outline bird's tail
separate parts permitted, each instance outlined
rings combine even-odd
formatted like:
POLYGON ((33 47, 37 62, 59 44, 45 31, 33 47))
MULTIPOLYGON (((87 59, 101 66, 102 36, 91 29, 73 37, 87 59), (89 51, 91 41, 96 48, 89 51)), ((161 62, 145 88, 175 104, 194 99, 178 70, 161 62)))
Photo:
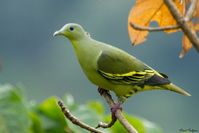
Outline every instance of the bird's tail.
POLYGON ((185 96, 191 96, 191 94, 187 92, 183 89, 177 86, 172 83, 164 85, 163 86, 163 87, 171 91, 172 91, 176 92, 185 96))

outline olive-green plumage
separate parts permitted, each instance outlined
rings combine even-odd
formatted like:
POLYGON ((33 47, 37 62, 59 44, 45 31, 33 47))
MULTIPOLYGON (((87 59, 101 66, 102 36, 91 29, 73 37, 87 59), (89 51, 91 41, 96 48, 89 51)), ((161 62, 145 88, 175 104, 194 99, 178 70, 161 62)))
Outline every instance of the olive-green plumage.
POLYGON ((88 34, 79 24, 69 23, 64 26, 58 31, 55 32, 54 35, 62 35, 68 38, 71 42, 79 62, 85 74, 91 82, 100 87, 104 89, 113 91, 123 102, 127 98, 133 94, 146 90, 152 90, 157 89, 168 90, 173 91, 190 97, 190 94, 179 87, 176 86, 169 81, 166 75, 158 72, 153 69, 131 55, 120 49, 104 43, 95 40, 91 38, 88 34))

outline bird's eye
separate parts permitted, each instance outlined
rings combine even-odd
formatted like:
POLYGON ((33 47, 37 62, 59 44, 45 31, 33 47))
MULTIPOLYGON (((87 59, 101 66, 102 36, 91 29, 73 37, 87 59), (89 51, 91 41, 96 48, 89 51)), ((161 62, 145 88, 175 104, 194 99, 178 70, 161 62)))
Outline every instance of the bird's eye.
POLYGON ((72 31, 74 30, 74 27, 71 27, 69 28, 71 32, 72 31))

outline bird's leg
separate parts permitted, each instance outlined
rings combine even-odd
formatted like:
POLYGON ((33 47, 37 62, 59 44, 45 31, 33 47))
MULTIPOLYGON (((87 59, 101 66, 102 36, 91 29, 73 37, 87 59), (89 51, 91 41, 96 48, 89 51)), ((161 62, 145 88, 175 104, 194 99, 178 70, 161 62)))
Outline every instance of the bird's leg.
POLYGON ((117 110, 121 110, 122 111, 121 103, 119 102, 117 103, 115 103, 111 108, 112 118, 115 117, 115 112, 116 114, 117 110))
POLYGON ((111 113, 112 119, 110 123, 114 122, 113 125, 115 123, 117 119, 116 114, 117 111, 120 110, 122 111, 122 108, 121 103, 117 102, 119 103, 116 103, 112 106, 110 110, 111 110, 111 113))
MULTIPOLYGON (((117 110, 122 110, 121 103, 120 102, 116 103, 113 102, 112 106, 110 107, 112 119, 111 120, 109 123, 100 122, 96 128, 101 128, 99 127, 104 128, 108 128, 112 127, 117 120, 117 118, 115 114, 116 114, 117 110)), ((112 99, 111 95, 110 95, 109 91, 108 91, 104 89, 99 87, 98 89, 98 93, 99 92, 101 96, 104 95, 104 94, 112 99)))

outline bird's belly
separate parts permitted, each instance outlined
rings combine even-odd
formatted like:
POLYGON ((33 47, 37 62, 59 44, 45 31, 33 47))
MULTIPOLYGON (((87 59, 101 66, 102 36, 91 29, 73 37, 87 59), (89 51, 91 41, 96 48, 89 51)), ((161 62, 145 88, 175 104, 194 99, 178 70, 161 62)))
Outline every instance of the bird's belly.
POLYGON ((86 75, 89 80, 94 84, 98 86, 107 90, 112 90, 113 85, 111 84, 113 83, 111 83, 100 75, 97 71, 93 70, 92 70, 88 72, 85 72, 86 75))

